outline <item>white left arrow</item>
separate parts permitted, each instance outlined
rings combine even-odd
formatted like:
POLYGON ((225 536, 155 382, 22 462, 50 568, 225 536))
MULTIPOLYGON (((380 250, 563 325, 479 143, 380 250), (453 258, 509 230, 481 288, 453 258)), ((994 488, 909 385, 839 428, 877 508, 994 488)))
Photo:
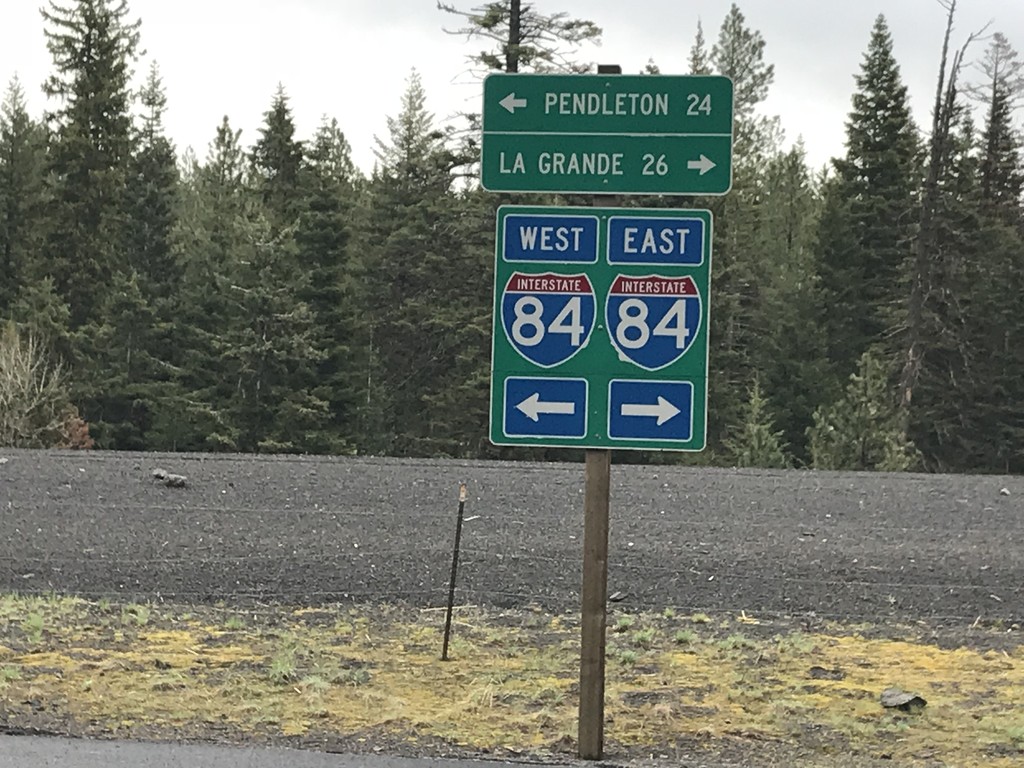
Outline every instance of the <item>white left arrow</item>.
POLYGON ((515 93, 511 92, 498 103, 508 111, 514 114, 516 108, 525 108, 527 105, 527 98, 516 98, 515 93))
POLYGON ((573 415, 575 411, 575 402, 567 402, 541 401, 539 393, 534 393, 524 400, 515 406, 519 410, 529 418, 535 422, 539 421, 539 416, 543 414, 550 414, 573 415))
POLYGON ((700 159, 688 161, 687 166, 689 170, 699 170, 701 177, 718 165, 702 153, 699 158, 700 159))
POLYGON ((657 404, 653 405, 647 404, 634 404, 624 403, 621 407, 621 412, 622 416, 652 417, 657 417, 657 426, 661 426, 682 411, 663 397, 659 396, 657 404))

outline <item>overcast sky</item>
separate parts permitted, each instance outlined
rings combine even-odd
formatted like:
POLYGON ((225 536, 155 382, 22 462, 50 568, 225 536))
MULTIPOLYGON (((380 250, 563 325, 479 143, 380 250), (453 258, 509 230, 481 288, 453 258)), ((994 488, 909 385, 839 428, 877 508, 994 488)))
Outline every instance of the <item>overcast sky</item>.
MULTIPOLYGON (((443 32, 460 21, 437 10, 435 0, 129 0, 132 16, 142 19, 142 44, 147 53, 138 68, 140 79, 153 59, 160 65, 169 101, 165 125, 180 151, 191 145, 202 158, 222 117, 227 114, 246 146, 251 145, 278 83, 286 86, 301 139, 311 135, 323 114, 337 118, 352 146, 355 162, 367 172, 373 167, 374 135, 387 136, 386 116, 396 114, 407 77, 414 66, 422 75, 431 111, 442 121, 461 111, 479 111, 481 88, 467 73, 466 55, 483 46, 443 32)), ((775 65, 776 77, 764 112, 780 117, 789 142, 802 135, 812 164, 818 166, 841 151, 850 98, 874 18, 884 12, 893 34, 895 51, 919 124, 926 125, 933 96, 945 15, 937 0, 743 0, 738 3, 750 27, 761 32, 766 41, 766 60, 775 65)), ((541 12, 563 11, 595 22, 604 29, 603 44, 580 51, 581 60, 620 64, 626 73, 637 73, 652 58, 665 74, 684 74, 697 23, 701 19, 710 46, 731 3, 726 0, 532 0, 541 12)), ((39 9, 44 0, 0 0, 0 79, 5 83, 17 73, 28 93, 31 112, 40 115, 45 103, 39 88, 50 68, 39 9)), ((954 44, 959 46, 970 32, 992 22, 990 31, 1002 31, 1024 56, 1024 3, 1020 0, 960 0, 954 44)), ((478 6, 483 0, 449 0, 460 8, 478 6)), ((977 43, 969 55, 972 60, 981 54, 986 43, 977 43)))

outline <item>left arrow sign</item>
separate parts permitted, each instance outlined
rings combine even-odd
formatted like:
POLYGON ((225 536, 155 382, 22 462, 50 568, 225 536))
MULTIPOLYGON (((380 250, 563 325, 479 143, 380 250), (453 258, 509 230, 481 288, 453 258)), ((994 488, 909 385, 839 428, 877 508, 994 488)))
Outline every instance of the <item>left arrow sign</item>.
POLYGON ((515 93, 511 92, 505 97, 499 101, 499 104, 505 108, 509 112, 514 114, 516 108, 525 108, 527 105, 527 98, 516 98, 515 93))
POLYGON ((541 401, 539 393, 535 393, 516 405, 515 407, 534 422, 539 421, 539 416, 545 414, 552 414, 573 415, 575 412, 575 402, 541 401))

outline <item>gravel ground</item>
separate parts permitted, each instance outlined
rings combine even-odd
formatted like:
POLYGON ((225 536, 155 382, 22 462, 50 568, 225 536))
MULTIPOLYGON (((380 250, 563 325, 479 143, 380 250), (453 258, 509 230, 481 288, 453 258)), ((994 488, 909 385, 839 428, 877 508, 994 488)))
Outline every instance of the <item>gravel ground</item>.
MULTIPOLYGON (((1 450, 0 455, 0 590, 201 601, 315 603, 404 600, 420 605, 442 605, 446 599, 460 480, 469 486, 459 581, 458 602, 563 610, 578 605, 582 550, 583 465, 424 460, 1 450), (185 488, 168 487, 152 478, 155 468, 187 477, 185 488)), ((1024 617, 1024 477, 708 469, 613 465, 609 593, 620 593, 624 607, 801 615, 848 620, 950 622, 1020 622, 1024 617)))

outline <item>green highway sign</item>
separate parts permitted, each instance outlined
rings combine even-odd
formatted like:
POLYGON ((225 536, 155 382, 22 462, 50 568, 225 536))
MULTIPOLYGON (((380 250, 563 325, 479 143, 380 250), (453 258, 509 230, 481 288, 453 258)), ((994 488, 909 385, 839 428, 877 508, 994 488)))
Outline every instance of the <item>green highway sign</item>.
POLYGON ((699 451, 706 445, 709 304, 712 220, 708 210, 503 206, 498 210, 492 350, 490 438, 495 445, 511 445, 699 451))
POLYGON ((513 192, 554 192, 592 194, 678 194, 711 195, 725 194, 731 186, 733 102, 733 87, 730 78, 719 76, 546 75, 496 73, 488 76, 484 83, 483 132, 481 183, 486 190, 513 192))

